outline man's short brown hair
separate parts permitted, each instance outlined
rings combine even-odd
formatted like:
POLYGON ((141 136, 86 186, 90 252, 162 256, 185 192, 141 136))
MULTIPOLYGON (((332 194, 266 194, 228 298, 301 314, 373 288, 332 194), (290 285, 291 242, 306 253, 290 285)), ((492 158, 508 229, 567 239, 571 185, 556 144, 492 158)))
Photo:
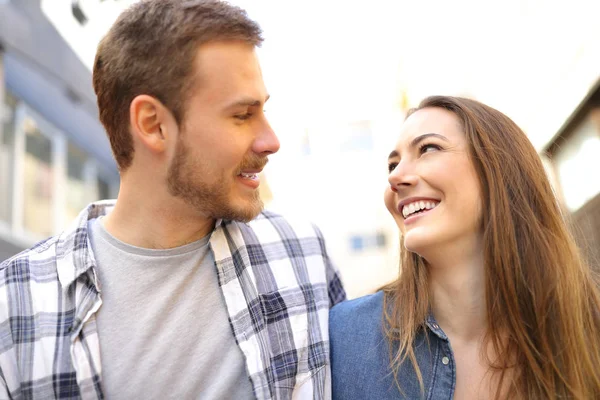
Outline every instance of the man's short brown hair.
POLYGON ((185 103, 194 84, 193 64, 199 45, 210 41, 225 40, 241 40, 259 47, 263 40, 261 28, 240 8, 218 0, 142 0, 123 12, 99 44, 93 69, 93 84, 97 97, 99 117, 107 132, 116 161, 121 171, 129 167, 133 158, 133 142, 129 127, 129 108, 132 100, 138 95, 145 94, 155 97, 171 111, 178 124, 184 119, 185 103))

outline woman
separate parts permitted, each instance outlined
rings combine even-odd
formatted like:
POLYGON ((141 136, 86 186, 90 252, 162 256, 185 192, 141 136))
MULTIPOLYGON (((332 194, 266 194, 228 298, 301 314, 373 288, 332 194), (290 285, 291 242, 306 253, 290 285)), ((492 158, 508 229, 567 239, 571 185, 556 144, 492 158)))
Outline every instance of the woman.
POLYGON ((462 98, 435 96, 426 99, 410 113, 402 127, 396 147, 389 155, 389 185, 385 193, 385 203, 402 233, 401 274, 398 280, 375 294, 340 304, 331 310, 330 331, 334 399, 358 399, 600 399, 600 297, 595 278, 582 259, 566 226, 539 157, 524 133, 505 115, 476 101, 462 98))

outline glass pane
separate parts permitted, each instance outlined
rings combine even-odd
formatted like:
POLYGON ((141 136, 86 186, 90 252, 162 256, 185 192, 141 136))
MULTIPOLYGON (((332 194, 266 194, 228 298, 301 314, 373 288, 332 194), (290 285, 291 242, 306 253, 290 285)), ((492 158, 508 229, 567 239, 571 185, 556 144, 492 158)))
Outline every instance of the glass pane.
POLYGON ((52 201, 52 192, 54 185, 52 166, 52 145, 51 140, 40 133, 34 121, 29 118, 24 121, 25 143, 23 197, 24 204, 23 213, 23 222, 25 230, 44 236, 51 236, 53 224, 52 201))
POLYGON ((600 170, 600 138, 599 125, 594 122, 597 110, 593 110, 576 129, 560 146, 558 150, 554 155, 554 161, 557 168, 558 176, 567 208, 572 212, 577 210, 600 192, 600 179, 591 179, 590 175, 600 170))
POLYGON ((66 207, 64 226, 66 226, 77 217, 77 216, 90 201, 93 195, 86 190, 84 175, 84 171, 88 156, 81 150, 69 142, 67 156, 67 184, 66 207))
POLYGON ((361 251, 364 249, 363 237, 358 235, 355 235, 350 237, 350 246, 351 250, 356 252, 361 251))
POLYGON ((0 121, 3 127, 2 132, 2 136, 0 139, 0 221, 10 222, 12 214, 12 180, 14 168, 13 147, 15 132, 15 115, 17 103, 17 99, 7 92, 5 95, 4 104, 0 109, 0 121))

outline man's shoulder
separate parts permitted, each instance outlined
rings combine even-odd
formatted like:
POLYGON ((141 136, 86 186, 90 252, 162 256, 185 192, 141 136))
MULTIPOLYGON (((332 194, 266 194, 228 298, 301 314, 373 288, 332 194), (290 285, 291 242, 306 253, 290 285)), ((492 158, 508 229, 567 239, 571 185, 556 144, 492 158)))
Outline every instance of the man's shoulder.
MULTIPOLYGON (((43 240, 13 256, 5 260, 0 263, 0 273, 4 278, 9 270, 13 273, 17 273, 26 269, 27 273, 31 273, 29 267, 32 262, 56 262, 56 255, 55 246, 60 236, 56 235, 43 240)), ((5 284, 4 279, 0 281, 0 285, 5 284)))
MULTIPOLYGON (((20 318, 31 317, 33 304, 39 304, 43 308, 50 307, 51 311, 55 311, 52 305, 56 303, 56 285, 49 289, 52 285, 45 284, 58 281, 56 253, 55 248, 57 237, 51 237, 44 240, 4 261, 0 265, 0 313, 1 317, 0 324, 11 318, 20 318)), ((13 329, 12 323, 10 329, 13 329)))
POLYGON ((269 210, 263 210, 259 215, 247 224, 237 223, 242 230, 247 229, 251 230, 259 237, 264 236, 267 241, 273 240, 274 236, 280 239, 292 239, 315 238, 322 239, 322 235, 318 227, 309 219, 298 216, 283 215, 269 210))
POLYGON ((325 289, 324 293, 328 294, 328 307, 338 303, 346 298, 345 293, 338 271, 332 263, 328 254, 325 242, 318 228, 310 221, 301 217, 289 218, 270 211, 264 211, 249 223, 226 221, 213 242, 213 250, 218 263, 232 258, 240 265, 251 266, 256 276, 271 276, 271 273, 281 277, 281 281, 287 281, 284 286, 299 285, 310 283, 325 289), (300 280, 292 283, 295 278, 300 280))
POLYGON ((0 270, 3 274, 8 267, 19 265, 28 265, 31 261, 48 263, 49 262, 56 262, 57 252, 62 257, 69 251, 74 251, 86 247, 85 239, 87 235, 86 230, 86 225, 88 220, 106 214, 114 207, 115 200, 104 200, 89 204, 71 223, 67 228, 58 234, 45 239, 0 263, 0 270))

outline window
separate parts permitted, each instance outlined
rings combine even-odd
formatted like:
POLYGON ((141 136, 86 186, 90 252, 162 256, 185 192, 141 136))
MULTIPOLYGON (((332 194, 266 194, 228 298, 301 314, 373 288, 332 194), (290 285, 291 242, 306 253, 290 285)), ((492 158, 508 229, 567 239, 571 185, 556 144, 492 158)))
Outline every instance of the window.
POLYGON ((565 203, 569 211, 573 212, 577 210, 590 200, 600 193, 600 179, 592 178, 593 174, 600 170, 600 132, 600 108, 594 108, 568 138, 559 143, 553 157, 554 163, 562 190, 565 203))
POLYGON ((25 139, 25 152, 23 170, 23 227, 28 231, 43 236, 50 236, 53 232, 53 195, 54 181, 52 163, 52 141, 40 132, 32 119, 26 118, 24 123, 25 139))
POLYGON ((15 122, 15 118, 17 103, 17 99, 7 92, 5 94, 4 104, 0 109, 0 122, 3 127, 0 139, 0 221, 11 222, 12 212, 12 198, 14 153, 15 122))
POLYGON ((89 203, 98 199, 111 198, 113 186, 118 184, 117 176, 110 167, 103 166, 81 147, 70 142, 66 135, 53 126, 25 103, 6 91, 4 101, 0 100, 0 187, 0 243, 7 236, 15 235, 18 239, 33 242, 56 234, 70 224, 89 203))
POLYGON ((387 247, 387 239, 386 235, 382 232, 377 232, 375 233, 363 234, 351 235, 349 239, 350 250, 353 252, 361 252, 368 249, 379 249, 387 247))
POLYGON ((85 206, 93 200, 89 190, 86 190, 85 170, 88 159, 87 155, 77 147, 69 142, 67 152, 67 174, 66 185, 65 212, 65 226, 75 219, 85 206))
POLYGON ((567 208, 572 213, 573 231, 577 243, 590 264, 600 272, 600 180, 597 176, 597 171, 600 171, 600 118, 600 90, 594 96, 576 126, 561 134, 561 138, 552 147, 551 156, 560 186, 562 197, 567 208))
POLYGON ((357 252, 362 251, 364 247, 363 238, 364 237, 360 236, 356 235, 357 236, 352 236, 350 239, 350 246, 352 251, 357 252))

